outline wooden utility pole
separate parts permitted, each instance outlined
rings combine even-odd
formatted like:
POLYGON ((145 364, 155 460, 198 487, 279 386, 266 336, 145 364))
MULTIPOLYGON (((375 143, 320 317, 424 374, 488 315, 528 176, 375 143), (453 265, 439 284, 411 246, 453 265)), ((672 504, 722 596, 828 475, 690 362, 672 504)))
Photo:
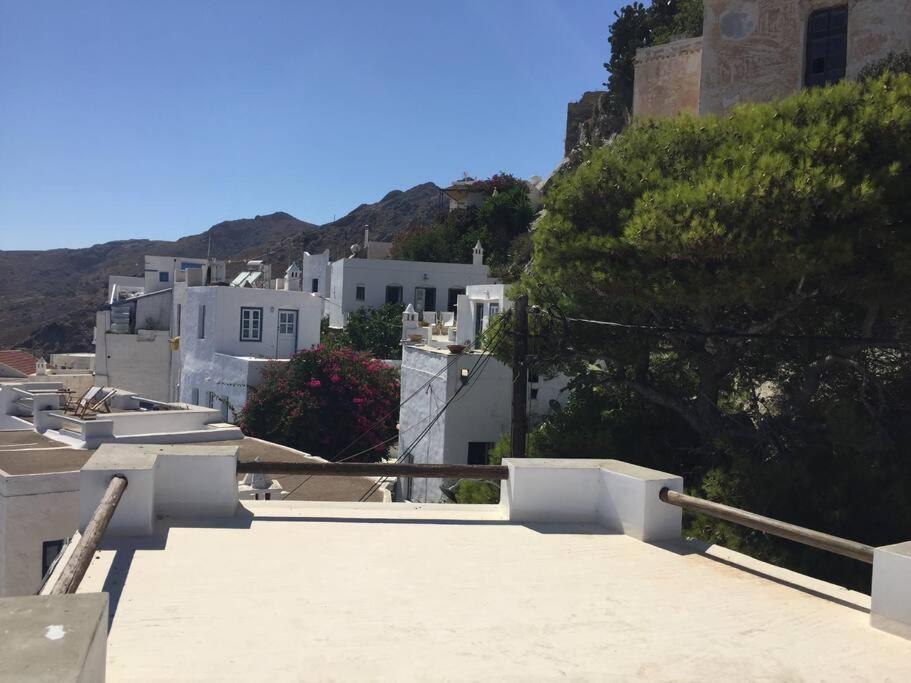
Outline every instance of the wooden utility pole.
POLYGON ((527 295, 522 294, 516 299, 514 309, 514 340, 512 370, 513 385, 512 390, 511 456, 515 458, 521 458, 526 456, 527 408, 527 367, 526 363, 528 347, 528 324, 527 295))

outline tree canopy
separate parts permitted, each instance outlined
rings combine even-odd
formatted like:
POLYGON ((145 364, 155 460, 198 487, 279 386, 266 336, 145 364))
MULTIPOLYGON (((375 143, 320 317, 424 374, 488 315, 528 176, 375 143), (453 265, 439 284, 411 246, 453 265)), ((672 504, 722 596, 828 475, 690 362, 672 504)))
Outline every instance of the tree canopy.
POLYGON ((347 347, 356 351, 367 353, 376 358, 383 359, 401 359, 402 316, 405 306, 397 303, 389 303, 379 307, 364 307, 356 310, 349 314, 344 329, 329 329, 328 318, 324 318, 321 330, 321 343, 332 348, 347 347))
POLYGON ((515 275, 513 266, 527 256, 528 231, 536 212, 529 199, 527 184, 508 174, 502 173, 475 183, 476 188, 489 194, 480 206, 454 210, 429 226, 415 228, 399 234, 393 242, 392 257, 407 260, 462 263, 471 261, 473 248, 479 241, 485 250, 485 262, 502 275, 515 275))
MULTIPOLYGON (((543 366, 560 367, 576 375, 576 402, 545 427, 567 435, 590 434, 611 454, 683 473, 696 492, 762 513, 876 545, 903 540, 911 521, 911 360, 905 340, 911 314, 911 228, 911 194, 907 191, 911 154, 911 76, 889 76, 806 91, 778 103, 740 106, 724 117, 683 117, 634 124, 606 146, 592 151, 576 171, 556 180, 546 199, 547 214, 535 229, 533 267, 521 284, 542 312, 531 320, 538 334, 536 356, 543 366), (572 319, 618 322, 627 327, 597 325, 572 319), (591 434, 593 415, 601 416, 597 434, 591 434)), ((787 561, 796 568, 862 585, 869 575, 808 550, 706 520, 692 523, 704 536, 787 561)))

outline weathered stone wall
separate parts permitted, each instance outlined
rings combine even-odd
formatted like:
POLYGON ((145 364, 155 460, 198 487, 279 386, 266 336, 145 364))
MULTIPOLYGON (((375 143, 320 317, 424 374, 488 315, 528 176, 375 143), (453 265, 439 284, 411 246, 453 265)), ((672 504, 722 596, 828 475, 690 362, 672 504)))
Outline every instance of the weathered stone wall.
MULTIPOLYGON (((787 96, 803 87, 807 18, 815 10, 846 5, 845 0, 705 0, 699 113, 721 113, 740 101, 767 101, 787 96)), ((867 64, 888 54, 911 49, 911 0, 848 0, 849 14, 846 76, 852 79, 867 64)))
POLYGON ((636 58, 633 103, 633 115, 639 117, 669 117, 681 112, 690 112, 695 114, 699 112, 702 53, 702 37, 697 37, 637 50, 636 58))
POLYGON ((567 157, 579 141, 582 125, 592 117, 596 105, 600 96, 604 94, 604 91, 590 91, 584 93, 579 102, 570 102, 567 106, 567 118, 565 140, 565 154, 567 157))

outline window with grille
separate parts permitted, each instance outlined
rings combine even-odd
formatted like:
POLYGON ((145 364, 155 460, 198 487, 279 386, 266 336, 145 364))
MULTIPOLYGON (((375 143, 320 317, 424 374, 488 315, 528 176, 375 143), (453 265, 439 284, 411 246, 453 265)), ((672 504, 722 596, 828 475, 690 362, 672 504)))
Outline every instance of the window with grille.
POLYGON ((807 27, 805 86, 823 86, 837 82, 844 78, 846 65, 848 9, 845 5, 816 11, 809 16, 807 27))
POLYGON ((263 308, 255 308, 241 307, 241 316, 240 341, 255 341, 257 342, 262 340, 262 324, 263 308))

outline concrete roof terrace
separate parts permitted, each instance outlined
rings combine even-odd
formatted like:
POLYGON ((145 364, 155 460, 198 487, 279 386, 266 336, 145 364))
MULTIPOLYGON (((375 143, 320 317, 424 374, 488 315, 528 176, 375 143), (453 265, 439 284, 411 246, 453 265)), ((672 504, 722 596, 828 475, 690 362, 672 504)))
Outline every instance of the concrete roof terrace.
POLYGON ((91 456, 94 451, 85 449, 75 449, 30 430, 20 430, 16 431, 0 431, 0 472, 11 475, 40 474, 74 471, 79 470, 91 456))
POLYGON ((231 519, 160 522, 151 536, 110 537, 91 565, 78 592, 109 592, 111 615, 107 657, 107 680, 554 680, 848 680, 907 680, 911 667, 911 642, 869 627, 870 597, 759 562, 734 552, 684 541, 645 542, 591 523, 544 524, 509 521, 502 506, 245 502, 231 519))

